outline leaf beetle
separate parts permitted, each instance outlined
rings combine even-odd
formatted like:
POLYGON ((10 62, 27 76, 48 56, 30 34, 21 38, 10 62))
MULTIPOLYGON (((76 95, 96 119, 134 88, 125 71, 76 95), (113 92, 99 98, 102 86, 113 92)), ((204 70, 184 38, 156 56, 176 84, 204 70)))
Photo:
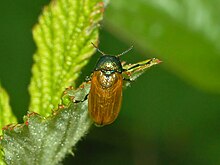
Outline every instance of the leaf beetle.
POLYGON ((90 91, 88 95, 88 108, 90 116, 97 126, 102 126, 110 124, 115 121, 120 111, 122 100, 122 95, 123 77, 122 75, 123 71, 124 71, 120 60, 119 57, 131 50, 134 47, 132 46, 127 50, 118 55, 110 55, 106 54, 103 52, 96 46, 92 43, 93 45, 102 55, 98 60, 96 64, 95 68, 91 76, 91 86, 90 91))

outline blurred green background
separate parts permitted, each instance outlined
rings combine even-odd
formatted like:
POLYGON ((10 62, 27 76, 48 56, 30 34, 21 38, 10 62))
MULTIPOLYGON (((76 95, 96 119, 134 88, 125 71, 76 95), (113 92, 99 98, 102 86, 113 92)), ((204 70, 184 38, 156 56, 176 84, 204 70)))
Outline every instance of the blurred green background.
MULTIPOLYGON (((90 132, 75 148, 75 157, 70 156, 62 163, 67 164, 110 165, 119 165, 123 164, 130 165, 215 165, 220 164, 220 48, 220 0, 214 0, 131 0, 112 1, 106 10, 105 17, 100 29, 100 49, 107 53, 117 54, 127 49, 130 45, 134 45, 134 49, 126 55, 121 58, 128 62, 136 62, 147 58, 156 57, 161 59, 163 63, 150 69, 130 87, 124 91, 123 104, 119 117, 112 125, 101 128, 93 127, 90 132)), ((0 11, 0 81, 9 93, 13 110, 20 122, 28 109, 29 97, 27 88, 30 81, 32 61, 32 55, 36 49, 32 39, 31 29, 37 21, 43 6, 49 2, 48 0, 11 0, 5 1, 1 0, 0 11)), ((85 76, 90 74, 99 55, 95 54, 89 64, 83 71, 78 84, 82 82, 85 76)))

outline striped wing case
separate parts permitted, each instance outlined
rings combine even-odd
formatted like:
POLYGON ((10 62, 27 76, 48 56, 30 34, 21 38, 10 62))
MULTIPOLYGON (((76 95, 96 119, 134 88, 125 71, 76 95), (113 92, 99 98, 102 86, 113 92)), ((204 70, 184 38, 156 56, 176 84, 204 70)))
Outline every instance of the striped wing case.
POLYGON ((123 78, 121 74, 116 72, 111 74, 107 76, 103 73, 100 71, 95 71, 92 76, 91 83, 91 88, 89 93, 88 104, 89 113, 91 117, 96 124, 97 125, 103 126, 112 123, 117 117, 119 113, 121 107, 122 97, 122 92, 123 78))

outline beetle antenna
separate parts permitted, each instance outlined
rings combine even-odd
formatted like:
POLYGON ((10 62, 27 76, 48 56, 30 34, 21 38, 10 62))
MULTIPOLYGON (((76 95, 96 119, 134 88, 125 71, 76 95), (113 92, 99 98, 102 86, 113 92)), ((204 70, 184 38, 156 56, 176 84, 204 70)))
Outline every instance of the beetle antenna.
POLYGON ((130 48, 120 54, 119 54, 115 56, 119 57, 125 54, 130 51, 133 47, 133 44, 130 48))
POLYGON ((91 44, 95 47, 97 51, 101 53, 103 56, 106 55, 105 53, 98 48, 95 44, 91 42, 91 44))

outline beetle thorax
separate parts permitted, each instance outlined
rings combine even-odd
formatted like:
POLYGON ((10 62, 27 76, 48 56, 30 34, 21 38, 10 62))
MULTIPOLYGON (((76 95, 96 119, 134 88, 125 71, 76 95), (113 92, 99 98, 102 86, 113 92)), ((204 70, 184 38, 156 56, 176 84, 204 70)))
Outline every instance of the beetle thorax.
POLYGON ((103 88, 108 88, 110 87, 118 81, 118 79, 116 75, 118 73, 113 73, 109 75, 108 75, 101 71, 99 71, 99 75, 97 77, 99 82, 103 88))

